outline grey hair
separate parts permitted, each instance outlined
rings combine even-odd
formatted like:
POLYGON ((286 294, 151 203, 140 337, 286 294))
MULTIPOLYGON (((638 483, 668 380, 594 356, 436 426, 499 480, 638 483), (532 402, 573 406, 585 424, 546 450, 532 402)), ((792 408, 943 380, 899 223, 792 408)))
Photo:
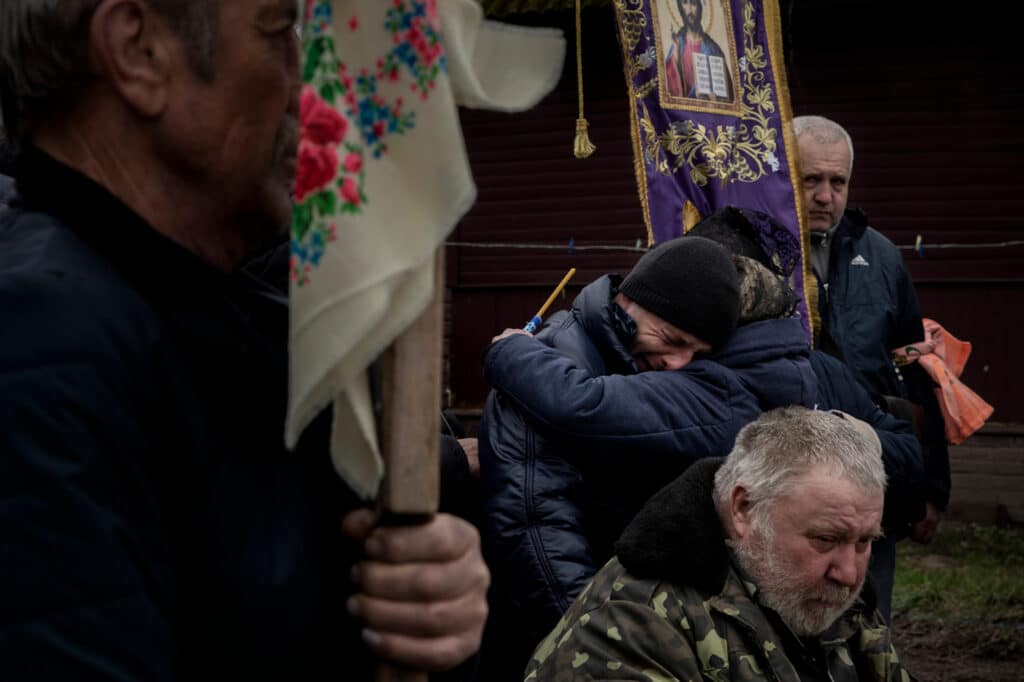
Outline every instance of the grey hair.
MULTIPOLYGON (((65 108, 83 92, 92 76, 89 69, 89 24, 101 0, 4 0, 0 5, 0 108, 9 139, 20 139, 42 119, 65 108)), ((191 68, 203 79, 212 80, 214 73, 214 50, 217 34, 218 1, 214 0, 143 0, 165 18, 184 42, 191 68)))
POLYGON ((840 138, 844 139, 850 152, 850 161, 848 174, 852 175, 854 156, 854 149, 851 136, 841 125, 830 119, 821 116, 811 115, 794 117, 793 122, 794 135, 798 138, 804 134, 817 134, 819 142, 830 144, 838 142, 840 138))
POLYGON ((886 479, 880 442, 877 435, 869 425, 847 414, 837 411, 818 411, 795 406, 765 412, 760 418, 741 429, 733 449, 715 475, 715 501, 721 514, 728 508, 732 492, 738 486, 744 487, 752 504, 752 513, 764 519, 777 500, 791 492, 797 480, 815 468, 822 467, 835 478, 850 482, 865 492, 884 494, 886 479))

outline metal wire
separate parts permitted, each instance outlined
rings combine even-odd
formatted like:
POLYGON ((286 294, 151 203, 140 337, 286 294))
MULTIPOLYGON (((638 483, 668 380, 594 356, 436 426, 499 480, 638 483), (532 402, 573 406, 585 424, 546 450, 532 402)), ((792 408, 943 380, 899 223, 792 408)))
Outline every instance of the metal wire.
MULTIPOLYGON (((611 244, 586 245, 539 243, 468 242, 460 242, 452 241, 445 244, 452 247, 477 248, 564 251, 602 251, 645 252, 649 249, 644 246, 615 245, 611 244)), ((1024 246, 1024 240, 1011 240, 1002 242, 980 243, 922 243, 921 248, 925 250, 938 249, 968 249, 991 248, 1004 248, 1024 246)), ((914 245, 898 245, 897 249, 904 250, 917 251, 918 247, 914 245)))

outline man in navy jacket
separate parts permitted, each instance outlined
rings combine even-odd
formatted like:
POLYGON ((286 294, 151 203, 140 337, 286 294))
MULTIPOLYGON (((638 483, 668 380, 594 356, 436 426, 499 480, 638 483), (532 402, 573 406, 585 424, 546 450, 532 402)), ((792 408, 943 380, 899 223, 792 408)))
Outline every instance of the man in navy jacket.
MULTIPOLYGON (((925 516, 911 529, 911 538, 926 543, 931 541, 950 497, 949 457, 941 413, 932 390, 933 382, 917 363, 900 368, 892 360, 892 350, 925 339, 917 296, 903 258, 891 241, 869 225, 863 211, 846 209, 854 155, 851 136, 837 123, 821 116, 800 116, 793 121, 800 153, 801 173, 810 222, 812 263, 817 282, 821 325, 815 346, 841 359, 879 406, 916 404, 922 415, 920 422, 925 469, 925 516)), ((889 601, 895 565, 895 544, 892 537, 876 543, 871 568, 879 579, 888 582, 888 589, 880 585, 880 611, 889 619, 891 605, 889 601)))

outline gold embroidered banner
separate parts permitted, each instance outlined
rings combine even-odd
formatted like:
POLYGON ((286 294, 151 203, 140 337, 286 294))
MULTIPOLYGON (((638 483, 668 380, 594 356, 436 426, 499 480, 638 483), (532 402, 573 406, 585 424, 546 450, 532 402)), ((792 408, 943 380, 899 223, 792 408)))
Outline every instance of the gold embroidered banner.
POLYGON ((783 60, 778 0, 615 0, 614 4, 630 99, 636 176, 650 244, 680 236, 697 221, 728 205, 764 212, 792 231, 792 254, 771 253, 794 263, 791 285, 802 297, 800 312, 810 335, 807 298, 814 293, 813 280, 801 254, 807 251, 806 225, 800 214, 799 183, 791 110, 783 60))

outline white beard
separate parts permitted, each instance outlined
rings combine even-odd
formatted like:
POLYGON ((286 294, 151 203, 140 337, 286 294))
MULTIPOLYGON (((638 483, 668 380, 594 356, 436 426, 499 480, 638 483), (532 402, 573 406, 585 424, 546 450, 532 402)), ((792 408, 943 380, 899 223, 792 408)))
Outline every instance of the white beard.
POLYGON ((806 585, 799 579, 790 562, 773 551, 770 540, 762 530, 756 520, 747 539, 735 541, 731 543, 741 569, 758 587, 760 592, 758 599, 762 604, 776 612, 787 626, 798 636, 810 636, 819 635, 830 627, 852 604, 860 592, 862 584, 853 589, 833 584, 825 584, 811 587, 806 585), (826 603, 811 603, 819 600, 826 603))

